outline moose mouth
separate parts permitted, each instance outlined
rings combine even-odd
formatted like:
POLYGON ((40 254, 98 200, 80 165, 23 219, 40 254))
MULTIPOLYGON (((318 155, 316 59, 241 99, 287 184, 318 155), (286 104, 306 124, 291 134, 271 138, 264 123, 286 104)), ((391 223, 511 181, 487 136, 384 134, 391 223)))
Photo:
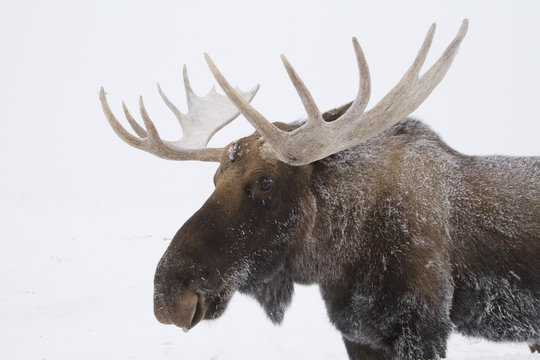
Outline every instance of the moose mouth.
POLYGON ((171 301, 168 305, 163 297, 156 297, 154 301, 154 313, 158 321, 164 324, 173 324, 187 331, 192 328, 204 318, 208 308, 203 296, 193 292, 189 291, 179 293, 172 302, 171 301))
POLYGON ((190 291, 182 291, 175 297, 174 301, 167 304, 164 298, 156 296, 154 302, 154 313, 158 321, 164 324, 173 324, 183 329, 184 332, 187 332, 204 319, 214 319, 219 317, 224 311, 229 302, 230 296, 227 296, 225 292, 216 296, 207 296, 190 291))

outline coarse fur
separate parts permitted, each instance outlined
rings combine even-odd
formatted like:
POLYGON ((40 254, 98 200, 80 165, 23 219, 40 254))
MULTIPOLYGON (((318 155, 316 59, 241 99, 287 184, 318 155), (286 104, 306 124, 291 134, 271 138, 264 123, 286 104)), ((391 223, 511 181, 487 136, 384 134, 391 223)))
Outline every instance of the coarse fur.
MULTIPOLYGON (((258 153, 265 142, 257 133, 234 142, 225 149, 214 179, 217 188, 208 200, 178 232, 157 267, 155 279, 155 313, 160 321, 191 329, 200 320, 218 317, 224 310, 233 292, 237 290, 251 295, 261 304, 272 321, 280 322, 292 298, 294 283, 318 284, 331 321, 341 333, 350 359, 438 359, 445 356, 447 338, 452 331, 497 341, 525 342, 532 345, 540 343, 540 157, 466 156, 453 150, 425 125, 413 119, 406 119, 362 144, 307 165, 297 167, 263 160, 258 153), (270 190, 260 185, 270 181, 270 190)), ((349 104, 324 114, 325 121, 332 121, 345 111, 349 104)), ((278 123, 281 129, 289 131, 297 127, 278 123)))

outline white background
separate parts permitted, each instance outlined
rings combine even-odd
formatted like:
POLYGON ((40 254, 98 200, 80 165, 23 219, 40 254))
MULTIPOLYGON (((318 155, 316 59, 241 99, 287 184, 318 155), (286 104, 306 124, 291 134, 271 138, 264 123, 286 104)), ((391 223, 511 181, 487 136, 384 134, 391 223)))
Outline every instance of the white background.
MULTIPOLYGON (((321 109, 330 109, 354 98, 359 80, 350 38, 357 36, 367 56, 373 85, 371 105, 380 99, 399 79, 411 63, 432 21, 439 25, 427 64, 431 64, 455 35, 464 17, 470 20, 469 32, 451 69, 434 93, 413 115, 425 121, 455 149, 468 154, 536 155, 540 154, 538 103, 540 76, 540 3, 536 1, 333 1, 271 1, 260 3, 253 1, 22 1, 2 0, 0 10, 0 359, 276 359, 346 359, 339 335, 328 322, 316 287, 299 288, 282 327, 272 327, 254 301, 236 295, 225 316, 216 321, 199 325, 186 335, 176 328, 163 326, 152 318, 152 282, 155 266, 172 235, 212 192, 212 176, 217 164, 165 161, 129 147, 117 138, 104 118, 98 99, 99 86, 104 85, 114 112, 123 119, 120 102, 123 98, 135 114, 138 96, 143 94, 148 111, 166 140, 181 136, 177 122, 161 101, 154 86, 158 80, 171 99, 185 111, 180 65, 187 64, 194 90, 203 95, 214 82, 201 54, 208 52, 231 82, 246 90, 258 82, 263 86, 252 103, 271 121, 292 121, 305 114, 278 56, 284 52, 306 82, 321 109)), ((448 359, 540 359, 539 355, 528 355, 526 345, 496 345, 452 337, 448 359)), ((211 145, 222 146, 253 131, 241 117, 217 134, 211 145)))

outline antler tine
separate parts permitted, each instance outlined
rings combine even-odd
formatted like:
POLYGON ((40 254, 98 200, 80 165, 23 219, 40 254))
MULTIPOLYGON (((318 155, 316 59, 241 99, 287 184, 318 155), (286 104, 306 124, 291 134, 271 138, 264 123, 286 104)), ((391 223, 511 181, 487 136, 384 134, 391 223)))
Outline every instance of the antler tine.
POLYGON ((418 77, 420 71, 423 65, 431 47, 435 32, 436 28, 436 24, 434 22, 430 27, 422 45, 413 63, 403 77, 403 78, 414 77, 418 77))
POLYGON ((325 123, 321 113, 318 108, 311 94, 297 73, 283 54, 281 56, 282 61, 290 78, 300 97, 308 116, 307 122, 314 124, 321 123, 325 123))
POLYGON ((107 101, 104 89, 105 88, 101 87, 100 92, 100 101, 105 115, 109 123, 117 135, 124 141, 130 145, 139 148, 143 147, 144 140, 136 137, 126 131, 118 121, 112 112, 107 101))
POLYGON ((133 130, 137 133, 138 136, 143 138, 148 136, 147 132, 140 126, 130 113, 124 101, 122 101, 122 106, 126 117, 133 130))
POLYGON ((158 145, 162 143, 162 141, 155 126, 151 120, 146 110, 144 105, 142 96, 140 96, 139 99, 139 110, 148 134, 148 138, 153 145, 154 143, 154 146, 160 146, 158 145))
POLYGON ((184 123, 184 119, 183 115, 177 107, 170 101, 161 88, 160 84, 158 82, 157 84, 158 92, 163 100, 167 106, 179 121, 181 127, 183 128, 185 127, 184 123))
POLYGON ((193 90, 192 90, 188 74, 187 69, 187 67, 184 63, 183 68, 183 73, 184 85, 186 93, 188 100, 193 96, 196 96, 193 90))
POLYGON ((353 37, 353 43, 359 71, 359 89, 355 99, 349 108, 338 120, 341 122, 349 122, 359 118, 364 111, 369 101, 371 93, 371 82, 369 68, 361 47, 356 37, 353 37))

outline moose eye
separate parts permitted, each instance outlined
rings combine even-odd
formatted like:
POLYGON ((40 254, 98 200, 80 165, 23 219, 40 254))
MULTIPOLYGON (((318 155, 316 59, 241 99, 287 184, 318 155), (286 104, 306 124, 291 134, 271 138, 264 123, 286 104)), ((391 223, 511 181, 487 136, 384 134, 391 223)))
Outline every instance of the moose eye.
POLYGON ((273 185, 273 181, 269 179, 264 179, 266 180, 262 180, 259 184, 259 191, 264 192, 270 191, 271 190, 273 185))

